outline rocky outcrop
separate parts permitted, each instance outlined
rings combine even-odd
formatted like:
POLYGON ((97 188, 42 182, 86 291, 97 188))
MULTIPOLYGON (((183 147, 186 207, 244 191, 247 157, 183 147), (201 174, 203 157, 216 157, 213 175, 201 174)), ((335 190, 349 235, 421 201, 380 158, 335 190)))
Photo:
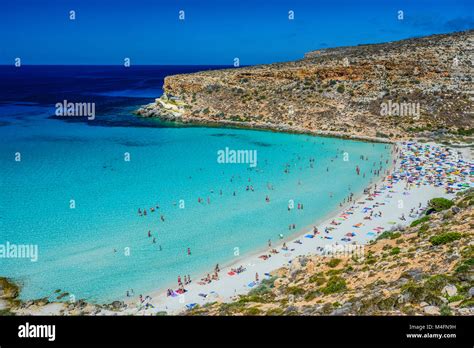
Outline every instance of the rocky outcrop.
POLYGON ((442 135, 448 133, 457 136, 470 136, 473 130, 472 103, 472 53, 474 31, 425 37, 381 44, 327 49, 307 53, 304 59, 298 61, 168 76, 163 86, 166 96, 136 112, 143 117, 159 117, 172 121, 199 123, 214 123, 245 127, 266 128, 276 130, 385 139, 398 139, 413 135, 442 135))

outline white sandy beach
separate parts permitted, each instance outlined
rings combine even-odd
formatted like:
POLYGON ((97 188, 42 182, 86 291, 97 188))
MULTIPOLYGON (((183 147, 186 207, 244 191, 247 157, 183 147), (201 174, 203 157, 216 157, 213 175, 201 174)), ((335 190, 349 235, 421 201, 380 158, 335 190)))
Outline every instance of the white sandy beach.
MULTIPOLYGON (((127 302, 128 306, 122 314, 149 315, 164 311, 170 314, 178 314, 193 306, 218 301, 230 301, 238 295, 246 294, 258 285, 255 281, 257 272, 260 281, 269 276, 269 273, 290 264, 292 260, 299 256, 313 254, 321 254, 321 249, 328 245, 337 245, 365 244, 374 239, 380 234, 399 225, 407 225, 417 218, 430 199, 437 197, 452 198, 456 193, 446 193, 446 183, 454 177, 455 191, 459 189, 456 184, 468 182, 472 186, 472 178, 464 172, 458 179, 456 172, 447 167, 437 179, 438 187, 426 182, 423 178, 419 180, 419 186, 415 182, 407 186, 407 180, 400 179, 391 186, 388 178, 378 181, 375 195, 364 194, 329 218, 315 225, 319 231, 313 239, 305 236, 313 234, 312 228, 306 229, 298 236, 272 245, 279 253, 265 260, 258 257, 264 254, 269 255, 270 248, 263 252, 253 254, 238 260, 231 265, 221 268, 218 280, 200 286, 195 278, 191 284, 185 286, 187 292, 181 295, 168 296, 162 291, 143 295, 152 297, 141 304, 137 298, 127 302), (239 274, 229 275, 230 269, 242 266, 247 270, 239 274), (289 251, 281 250, 284 241, 289 251), (152 304, 147 308, 143 308, 146 303, 152 304), (327 227, 334 229, 325 233, 327 227), (338 225, 330 224, 334 220, 338 225), (346 242, 340 239, 349 238, 346 242), (400 220, 403 215, 406 220, 400 220), (356 234, 350 237, 349 233, 356 234)), ((443 159, 442 163, 457 162, 460 157, 467 162, 471 161, 470 148, 451 149, 451 155, 443 159)), ((439 173, 439 160, 426 158, 421 158, 422 162, 415 165, 429 173, 439 173)), ((391 173, 399 173, 402 163, 398 159, 396 164, 391 168, 391 173)), ((403 154, 411 154, 403 143, 398 143, 398 147, 403 149, 403 154)), ((433 148, 439 145, 429 144, 433 148)), ((375 193, 372 186, 371 194, 375 193)), ((469 165, 464 162, 464 168, 469 165)))

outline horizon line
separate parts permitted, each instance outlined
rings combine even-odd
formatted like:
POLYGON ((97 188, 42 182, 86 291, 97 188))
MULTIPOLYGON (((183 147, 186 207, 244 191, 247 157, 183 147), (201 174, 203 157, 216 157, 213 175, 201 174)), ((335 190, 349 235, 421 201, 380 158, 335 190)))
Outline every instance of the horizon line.
MULTIPOLYGON (((20 67, 16 67, 14 63, 12 64, 0 64, 0 67, 6 66, 19 68, 25 66, 117 66, 121 66, 126 67, 122 64, 75 64, 77 63, 69 64, 24 64, 22 63, 20 67)), ((218 66, 233 67, 238 68, 231 64, 225 65, 227 64, 131 64, 128 68, 135 66, 218 66)), ((248 65, 241 65, 238 67, 248 66, 252 66, 247 64, 248 65)))

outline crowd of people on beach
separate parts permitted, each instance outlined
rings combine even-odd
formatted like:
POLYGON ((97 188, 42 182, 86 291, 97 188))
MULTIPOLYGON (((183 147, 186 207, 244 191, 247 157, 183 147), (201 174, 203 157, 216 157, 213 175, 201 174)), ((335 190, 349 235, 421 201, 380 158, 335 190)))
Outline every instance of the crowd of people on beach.
MULTIPOLYGON (((349 186, 348 193, 338 205, 344 208, 340 214, 325 226, 313 226, 312 232, 304 236, 308 238, 317 238, 332 239, 342 222, 349 219, 357 211, 363 211, 363 217, 361 221, 354 221, 353 230, 344 234, 340 241, 347 243, 354 243, 354 239, 359 237, 365 223, 382 218, 384 202, 373 202, 377 197, 382 196, 387 199, 392 199, 394 192, 392 186, 400 182, 404 183, 404 194, 408 194, 412 188, 427 185, 444 188, 446 193, 454 193, 470 186, 474 169, 473 163, 464 160, 461 154, 449 148, 411 142, 406 142, 392 147, 392 168, 387 168, 390 160, 382 156, 372 162, 372 168, 364 169, 359 165, 354 166, 354 175, 363 176, 370 174, 372 178, 380 180, 364 189, 362 197, 356 198, 355 194, 349 186)), ((280 233, 278 237, 282 244, 278 247, 272 246, 272 241, 268 240, 268 252, 257 257, 264 261, 281 252, 289 252, 296 249, 287 245, 288 241, 281 241, 284 235, 280 233)), ((196 284, 205 285, 220 279, 220 268, 217 264, 213 272, 207 274, 196 284)), ((191 283, 190 275, 186 275, 183 282, 178 276, 178 290, 168 289, 167 296, 186 292, 185 286, 191 283)), ((161 209, 158 204, 147 209, 138 208, 138 216, 144 217, 156 212, 161 209)), ((422 204, 409 210, 408 218, 413 219, 419 216, 425 208, 422 204)), ((264 201, 271 205, 271 192, 275 189, 272 183, 267 183, 266 188, 268 192, 264 194, 264 201)), ((243 189, 247 192, 256 192, 260 191, 254 185, 250 177, 243 189)), ((231 268, 227 275, 232 276, 239 275, 247 269, 242 266, 231 268)), ((388 227, 378 226, 367 233, 375 236, 384 231, 388 227)), ((286 163, 283 170, 284 174, 289 174, 295 165, 294 163, 286 163)), ((210 198, 205 199, 198 197, 198 204, 211 204, 210 198)), ((316 168, 316 158, 310 158, 308 164, 311 169, 316 168)), ((156 237, 149 229, 147 238, 153 238, 152 243, 156 244, 156 237)), ((300 211, 304 209, 304 202, 298 202, 295 209, 300 211)), ((296 224, 291 222, 288 226, 289 231, 296 231, 296 224)), ((399 216, 400 223, 408 220, 404 213, 399 216)), ((360 160, 369 161, 369 156, 361 155, 360 160)), ((294 244, 303 244, 302 239, 295 239, 294 244)), ((259 282, 259 274, 255 273, 255 282, 259 282)), ((165 222, 164 215, 160 213, 160 221, 165 222)), ((287 211, 292 211, 295 207, 288 205, 287 211)), ((190 248, 187 248, 187 254, 191 256, 190 248)), ((232 176, 231 182, 235 181, 237 177, 232 176)), ((236 191, 232 190, 232 196, 236 196, 236 191)), ((219 189, 219 194, 223 196, 223 191, 219 189)), ((331 161, 339 156, 337 154, 331 161)), ((328 166, 325 171, 330 171, 328 166)))

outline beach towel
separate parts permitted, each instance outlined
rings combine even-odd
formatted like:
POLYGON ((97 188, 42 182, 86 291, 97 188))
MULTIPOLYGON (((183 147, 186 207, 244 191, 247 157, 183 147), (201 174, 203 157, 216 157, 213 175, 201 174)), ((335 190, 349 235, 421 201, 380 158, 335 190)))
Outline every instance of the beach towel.
POLYGON ((231 271, 227 273, 229 274, 227 275, 234 276, 236 273, 232 271, 231 271))
POLYGON ((306 237, 304 238, 314 238, 314 236, 309 234, 304 236, 306 237))
POLYGON ((249 286, 247 287, 253 287, 257 284, 255 283, 257 282, 253 281, 247 285, 249 286))
POLYGON ((193 309, 196 305, 197 307, 197 303, 192 303, 185 306, 189 309, 193 309))
POLYGON ((207 294, 201 293, 198 294, 198 295, 204 298, 208 297, 207 296, 207 294))

